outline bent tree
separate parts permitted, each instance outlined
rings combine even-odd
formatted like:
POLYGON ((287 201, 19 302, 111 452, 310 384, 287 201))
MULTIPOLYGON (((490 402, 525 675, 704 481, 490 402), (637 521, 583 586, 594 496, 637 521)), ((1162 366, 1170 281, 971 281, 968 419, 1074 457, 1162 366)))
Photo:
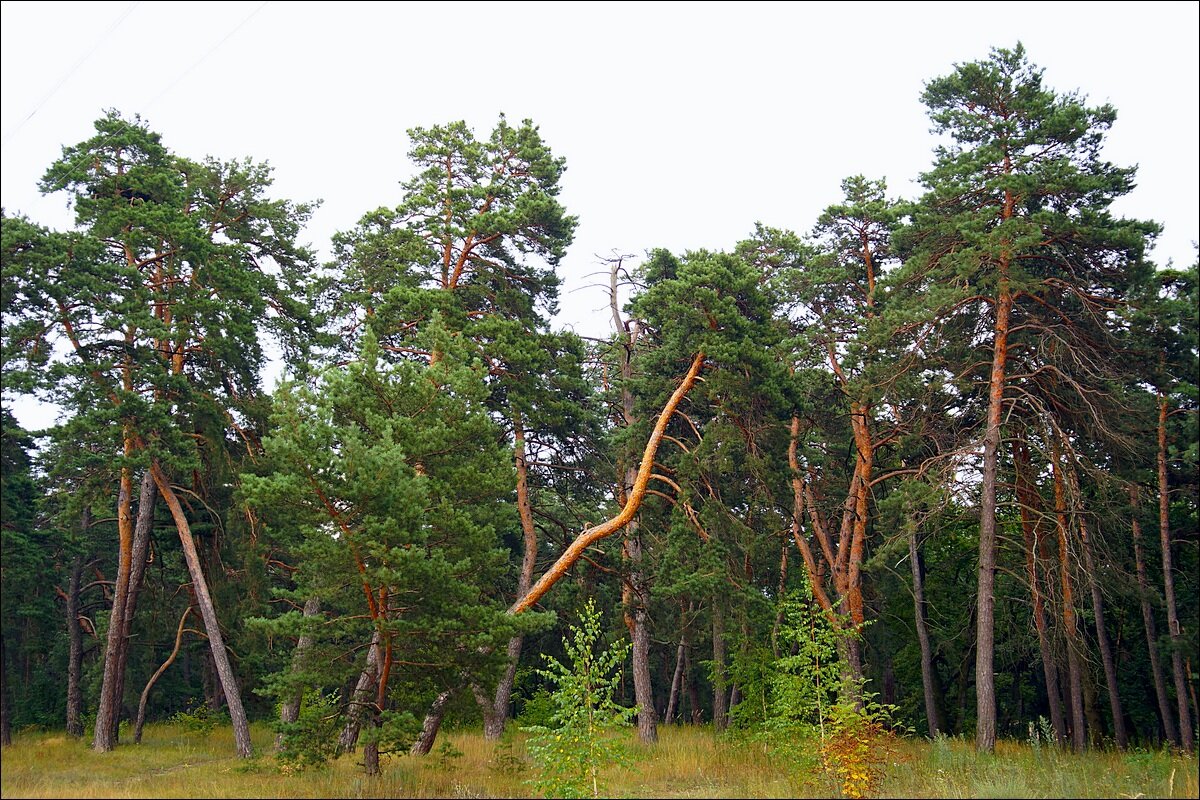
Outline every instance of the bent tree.
POLYGON ((1111 106, 1090 107, 1075 93, 1061 95, 1043 85, 1041 70, 1030 64, 1020 43, 1013 49, 994 49, 987 60, 958 65, 951 74, 928 82, 922 97, 937 131, 948 143, 937 147, 933 169, 921 176, 927 191, 915 207, 912 225, 903 233, 911 253, 898 277, 914 307, 937 325, 956 327, 978 352, 963 353, 968 360, 950 367, 954 374, 973 377, 982 395, 980 487, 976 637, 977 748, 985 753, 994 750, 996 734, 994 607, 997 560, 997 478, 1005 412, 1012 402, 1011 347, 1036 332, 1068 349, 1078 343, 1071 338, 1071 311, 1086 320, 1112 309, 1113 291, 1144 266, 1141 254, 1156 225, 1112 217, 1110 204, 1133 188, 1134 169, 1117 167, 1100 159, 1102 139, 1117 115, 1111 106), (972 363, 991 364, 986 371, 974 370, 972 363))
POLYGON ((308 318, 300 282, 312 259, 294 240, 311 207, 267 198, 271 172, 249 160, 193 162, 171 153, 138 117, 130 121, 111 111, 95 123, 96 136, 70 148, 45 172, 43 192, 67 191, 76 211, 76 228, 67 234, 43 231, 28 241, 44 269, 23 273, 18 290, 25 335, 19 341, 28 369, 43 368, 31 384, 69 411, 78 449, 108 452, 112 480, 117 483, 118 566, 94 741, 95 750, 108 751, 115 745, 130 625, 145 558, 143 525, 149 526, 156 488, 175 521, 213 657, 233 721, 239 756, 252 755, 246 716, 183 504, 173 475, 192 475, 203 448, 221 449, 205 420, 218 419, 222 430, 239 430, 249 402, 258 395, 259 373, 265 359, 259 333, 268 327, 291 341, 308 318), (135 526, 134 485, 142 486, 135 526))

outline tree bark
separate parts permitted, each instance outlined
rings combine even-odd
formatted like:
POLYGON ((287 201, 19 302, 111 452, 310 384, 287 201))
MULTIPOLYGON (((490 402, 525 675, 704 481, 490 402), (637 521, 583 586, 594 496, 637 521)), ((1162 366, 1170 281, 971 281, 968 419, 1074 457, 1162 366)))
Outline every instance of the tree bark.
MULTIPOLYGON (((113 603, 110 615, 105 647, 103 673, 93 737, 93 749, 98 752, 109 752, 115 748, 121 698, 117 694, 118 680, 117 675, 120 668, 121 653, 126 637, 124 624, 132 558, 133 531, 132 504, 132 480, 129 467, 121 467, 117 503, 118 543, 118 570, 113 592, 113 603)), ((132 435, 126 432, 124 448, 126 456, 132 454, 134 446, 132 435)))
POLYGON ((712 638, 713 650, 713 719, 714 729, 719 732, 725 730, 728 724, 728 710, 726 704, 726 684, 725 667, 726 653, 723 610, 720 605, 720 598, 714 595, 712 608, 713 624, 712 638))
POLYGON ((1152 607, 1150 601, 1150 590, 1141 538, 1141 529, 1138 517, 1139 504, 1137 487, 1132 485, 1129 489, 1131 508, 1131 522, 1136 574, 1139 592, 1139 598, 1156 698, 1164 737, 1178 747, 1182 745, 1180 741, 1170 705, 1158 650, 1158 636, 1152 607))
MULTIPOLYGON (((281 704, 280 715, 280 722, 285 725, 295 723, 298 719, 303 696, 303 692, 298 688, 289 699, 281 704)), ((297 644, 293 652, 291 669, 293 673, 302 671, 307 652, 312 647, 312 636, 306 633, 298 638, 297 644)), ((307 599, 303 609, 303 617, 308 618, 314 617, 320 613, 320 599, 315 596, 307 599)), ((284 736, 281 730, 277 735, 275 741, 275 748, 277 752, 282 750, 284 736)))
POLYGON ((913 579, 914 617, 921 655, 921 666, 923 693, 930 738, 936 738, 943 728, 938 717, 935 696, 933 654, 925 617, 925 604, 923 587, 924 573, 920 550, 917 540, 917 531, 914 523, 909 530, 909 553, 913 579))
MULTIPOLYGON (((154 511, 157 493, 153 476, 148 469, 140 480, 138 507, 131 549, 130 576, 123 617, 123 627, 124 635, 118 655, 115 696, 123 700, 127 673, 128 657, 132 640, 133 622, 141 589, 143 585, 153 525, 154 511)), ((119 741, 119 707, 118 714, 113 717, 113 742, 119 741)))
POLYGON ((1164 578, 1164 592, 1168 621, 1168 631, 1171 642, 1172 665, 1177 705, 1179 734, 1184 752, 1193 752, 1193 735, 1183 657, 1183 643, 1175 596, 1170 532, 1167 461, 1167 439, 1166 435, 1167 401, 1166 395, 1159 391, 1157 474, 1159 487, 1159 528, 1164 578))
POLYGON ((229 708, 238 756, 249 759, 253 754, 247 718, 241 700, 240 691, 230 665, 216 613, 186 516, 180 502, 156 461, 151 467, 155 482, 174 519, 183 549, 193 587, 193 591, 203 619, 212 655, 229 708))
POLYGON ((140 696, 134 732, 134 743, 141 742, 149 693, 158 679, 175 660, 180 650, 186 620, 191 611, 190 604, 185 610, 179 621, 173 648, 167 659, 163 663, 149 679, 140 696))
POLYGON ((1075 751, 1081 753, 1086 749, 1087 743, 1083 696, 1082 647, 1079 637, 1073 595, 1073 586, 1070 573, 1069 530, 1064 484, 1057 443, 1052 443, 1052 465, 1059 550, 1059 561, 1064 630, 1067 642, 1067 653, 1070 684, 1069 689, 1069 704, 1071 711, 1072 743, 1075 751))
MULTIPOLYGON (((994 661, 994 627, 996 543, 997 471, 999 449, 1001 442, 1001 419, 1005 381, 1009 327, 1013 300, 1008 284, 1008 266, 1006 258, 1001 264, 994 330, 993 357, 988 389, 989 397, 986 427, 984 432, 979 543, 976 634, 976 692, 977 714, 976 747, 979 752, 993 753, 996 741, 996 707, 994 661)), ((1012 200, 1006 197, 1006 210, 1012 200)))
POLYGON ((368 650, 366 662, 351 696, 351 701, 347 710, 347 721, 339 737, 337 753, 353 752, 356 748, 361 726, 363 710, 370 703, 372 690, 376 682, 380 657, 380 634, 375 630, 368 650))
POLYGON ((410 755, 427 755, 431 750, 444 717, 452 691, 448 689, 437 695, 423 721, 422 729, 410 750, 410 755))
MULTIPOLYGON (((84 560, 83 555, 77 555, 72 561, 69 575, 65 613, 69 644, 67 676, 66 705, 66 733, 73 738, 83 737, 83 697, 81 685, 82 665, 82 633, 78 619, 80 611, 80 598, 84 560)), ((81 527, 86 531, 90 524, 90 514, 85 510, 81 527)))
MULTIPOLYGON (((642 542, 637 522, 633 519, 627 527, 625 535, 625 551, 630 563, 629 583, 631 587, 632 616, 632 662, 639 740, 644 743, 653 743, 657 741, 657 722, 649 663, 650 657, 650 638, 647 605, 649 599, 642 567, 642 542)), ((628 470, 626 477, 626 486, 632 486, 633 470, 628 470)))
POLYGON ((1067 741, 1067 726, 1063 711, 1058 676, 1058 668, 1055 662, 1046 617, 1038 565, 1043 513, 1041 498, 1030 480, 1030 466, 1028 449, 1023 441, 1014 440, 1012 444, 1016 492, 1019 505, 1025 551, 1026 572, 1029 583, 1034 625, 1036 629, 1051 721, 1059 747, 1065 746, 1067 741))

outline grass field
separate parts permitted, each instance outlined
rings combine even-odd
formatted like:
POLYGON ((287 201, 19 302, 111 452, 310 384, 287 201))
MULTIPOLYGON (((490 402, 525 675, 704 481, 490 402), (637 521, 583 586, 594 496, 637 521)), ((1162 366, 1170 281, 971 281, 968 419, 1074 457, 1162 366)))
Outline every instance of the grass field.
MULTIPOLYGON (((472 731, 450 732, 439 738, 451 746, 423 758, 385 757, 381 776, 369 779, 362 773, 361 754, 342 757, 324 769, 288 773, 269 755, 272 737, 266 726, 256 724, 251 731, 259 756, 246 762, 235 757, 230 729, 221 727, 208 733, 189 731, 176 723, 148 725, 141 745, 123 744, 110 754, 96 754, 82 741, 56 734, 32 732, 19 733, 0 761, 0 793, 4 798, 197 797, 536 797, 527 781, 535 775, 519 733, 497 744, 472 731)), ((1142 798, 1158 797, 1197 798, 1199 790, 1196 758, 1160 752, 1094 752, 1078 756, 1003 740, 993 756, 978 756, 968 741, 909 739, 900 741, 880 787, 880 796, 924 798, 1077 797, 1142 798)), ((604 797, 837 797, 837 788, 825 776, 771 760, 761 746, 749 741, 715 736, 709 728, 661 727, 661 743, 651 749, 634 745, 636 768, 608 771, 604 797)))

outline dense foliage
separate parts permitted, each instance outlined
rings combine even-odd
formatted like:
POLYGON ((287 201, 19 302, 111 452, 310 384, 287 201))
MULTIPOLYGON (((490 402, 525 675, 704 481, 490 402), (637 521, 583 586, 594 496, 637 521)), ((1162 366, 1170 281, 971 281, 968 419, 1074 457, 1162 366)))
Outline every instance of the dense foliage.
MULTIPOLYGON (((362 747, 370 773, 387 752, 428 753, 444 721, 500 737, 514 714, 539 726, 541 757, 572 771, 608 724, 636 715, 640 740, 653 744, 659 725, 709 722, 761 737, 779 752, 801 740, 851 797, 871 793, 891 730, 973 735, 980 750, 1042 730, 1063 746, 1195 745, 1200 608, 1197 269, 1147 260, 1158 225, 1116 216, 1112 203, 1134 189, 1135 169, 1104 162, 1101 147, 1117 112, 1050 89, 1019 45, 930 80, 921 96, 941 141, 917 199, 892 198, 884 181, 851 175, 808 234, 758 225, 722 252, 657 250, 609 263, 613 336, 601 342, 552 329, 561 261, 580 223, 558 199, 566 168, 531 122, 504 119, 482 140, 462 122, 409 131, 414 169, 391 208, 367 209, 356 226, 335 236, 327 265, 296 242, 312 206, 272 198, 270 169, 249 160, 191 160, 172 153, 142 120, 110 112, 48 168, 41 189, 68 194, 78 215, 72 231, 51 231, 22 216, 2 215, 4 397, 27 392, 63 407, 63 421, 49 431, 25 432, 3 412, 2 736, 29 726, 60 727, 110 750, 142 701, 150 719, 230 713, 242 756, 251 753, 246 718, 272 720, 281 756, 304 767, 362 747), (269 394, 259 377, 271 346, 283 353, 287 377, 269 394), (593 643, 616 638, 621 619, 631 642, 591 663, 593 643)), ((595 773, 562 773, 550 790, 596 792, 595 773)))

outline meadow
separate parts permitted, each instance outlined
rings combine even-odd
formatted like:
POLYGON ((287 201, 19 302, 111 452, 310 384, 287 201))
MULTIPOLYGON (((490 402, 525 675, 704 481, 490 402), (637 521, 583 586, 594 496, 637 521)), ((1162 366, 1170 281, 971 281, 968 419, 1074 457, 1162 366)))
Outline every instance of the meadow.
MULTIPOLYGON (((448 731, 432 754, 421 759, 403 755, 384 756, 382 774, 372 779, 363 774, 360 754, 343 756, 324 768, 299 771, 282 765, 271 754, 272 734, 264 724, 254 724, 252 734, 258 756, 247 761, 236 758, 229 729, 193 730, 174 722, 148 725, 141 745, 125 743, 109 754, 91 752, 86 740, 72 740, 59 733, 21 731, 3 752, 0 791, 4 798, 268 797, 291 798, 324 797, 538 797, 530 781, 537 773, 524 747, 526 735, 517 731, 494 743, 475 730, 448 731)), ((1102 797, 1115 798, 1197 798, 1199 790, 1196 758, 1162 751, 1095 751, 1076 756, 1032 741, 1000 741, 994 755, 977 755, 968 740, 911 738, 897 741, 877 791, 883 797, 942 798, 1102 797)), ((660 744, 649 749, 630 742, 633 767, 609 769, 603 776, 603 797, 838 797, 838 787, 811 762, 773 758, 759 742, 730 735, 715 736, 711 728, 662 726, 660 744)))

